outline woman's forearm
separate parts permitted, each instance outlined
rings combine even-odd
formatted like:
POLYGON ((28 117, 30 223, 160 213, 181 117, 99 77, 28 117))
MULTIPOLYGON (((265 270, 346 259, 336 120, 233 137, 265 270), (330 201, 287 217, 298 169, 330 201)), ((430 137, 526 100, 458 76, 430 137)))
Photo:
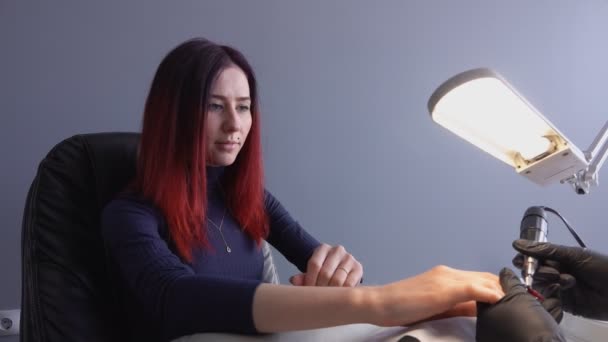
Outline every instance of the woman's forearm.
POLYGON ((377 301, 375 293, 371 287, 357 287, 353 288, 339 287, 287 286, 283 285, 261 284, 256 291, 253 304, 253 317, 256 328, 261 332, 276 332, 294 330, 303 330, 357 323, 373 323, 377 310, 377 301))
POLYGON ((434 317, 450 317, 454 315, 474 316, 476 312, 476 302, 495 303, 504 296, 496 275, 485 273, 458 270, 443 266, 437 266, 427 272, 395 282, 380 286, 358 287, 291 286, 263 284, 256 288, 253 300, 253 319, 256 329, 261 332, 274 332, 311 329, 355 323, 367 323, 385 326, 405 325, 434 317))

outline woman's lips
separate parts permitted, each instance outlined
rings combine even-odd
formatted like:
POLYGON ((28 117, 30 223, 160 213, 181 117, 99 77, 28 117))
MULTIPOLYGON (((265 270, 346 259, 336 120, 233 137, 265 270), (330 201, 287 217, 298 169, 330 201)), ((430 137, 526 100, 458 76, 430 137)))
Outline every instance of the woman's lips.
POLYGON ((216 144, 220 150, 228 152, 231 152, 237 149, 238 148, 240 144, 237 142, 218 142, 216 144))

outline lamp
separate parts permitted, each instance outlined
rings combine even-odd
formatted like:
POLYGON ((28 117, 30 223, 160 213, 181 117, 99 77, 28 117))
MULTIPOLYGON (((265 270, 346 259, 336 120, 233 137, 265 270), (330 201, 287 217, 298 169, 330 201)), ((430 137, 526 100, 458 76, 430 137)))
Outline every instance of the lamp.
POLYGON ((608 155, 608 121, 604 126, 587 151, 582 152, 555 127, 505 80, 498 74, 488 68, 479 68, 460 73, 447 80, 436 89, 428 101, 428 110, 434 121, 481 149, 515 168, 516 172, 534 182, 543 186, 557 182, 572 184, 578 194, 587 194, 590 187, 598 184, 598 171, 608 155))

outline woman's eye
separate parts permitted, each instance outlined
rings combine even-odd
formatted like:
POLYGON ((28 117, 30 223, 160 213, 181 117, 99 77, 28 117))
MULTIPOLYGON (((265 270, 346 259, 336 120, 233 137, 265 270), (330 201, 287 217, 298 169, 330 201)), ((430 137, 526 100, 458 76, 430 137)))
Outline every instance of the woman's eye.
POLYGON ((221 111, 223 110, 223 106, 220 104, 214 103, 210 103, 208 106, 209 110, 212 111, 221 111))
POLYGON ((249 111, 250 107, 246 105, 239 105, 237 108, 238 111, 240 112, 244 112, 249 111))

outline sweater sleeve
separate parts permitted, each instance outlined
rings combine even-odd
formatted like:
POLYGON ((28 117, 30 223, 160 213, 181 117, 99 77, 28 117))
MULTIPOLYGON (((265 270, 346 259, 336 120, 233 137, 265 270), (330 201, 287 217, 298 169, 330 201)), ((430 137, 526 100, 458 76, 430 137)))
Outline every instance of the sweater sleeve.
POLYGON ((123 285, 138 303, 143 313, 151 322, 157 322, 162 335, 166 340, 201 332, 222 332, 257 333, 253 321, 253 297, 259 282, 240 279, 229 279, 197 274, 175 254, 170 249, 167 243, 160 235, 159 228, 162 218, 154 208, 138 201, 127 199, 116 199, 106 206, 102 214, 102 233, 109 256, 117 266, 123 285))
POLYGON ((265 191, 265 204, 270 223, 270 232, 267 241, 271 244, 293 264, 302 272, 306 272, 307 263, 314 251, 321 243, 304 230, 298 222, 296 222, 282 205, 270 192, 265 191))

